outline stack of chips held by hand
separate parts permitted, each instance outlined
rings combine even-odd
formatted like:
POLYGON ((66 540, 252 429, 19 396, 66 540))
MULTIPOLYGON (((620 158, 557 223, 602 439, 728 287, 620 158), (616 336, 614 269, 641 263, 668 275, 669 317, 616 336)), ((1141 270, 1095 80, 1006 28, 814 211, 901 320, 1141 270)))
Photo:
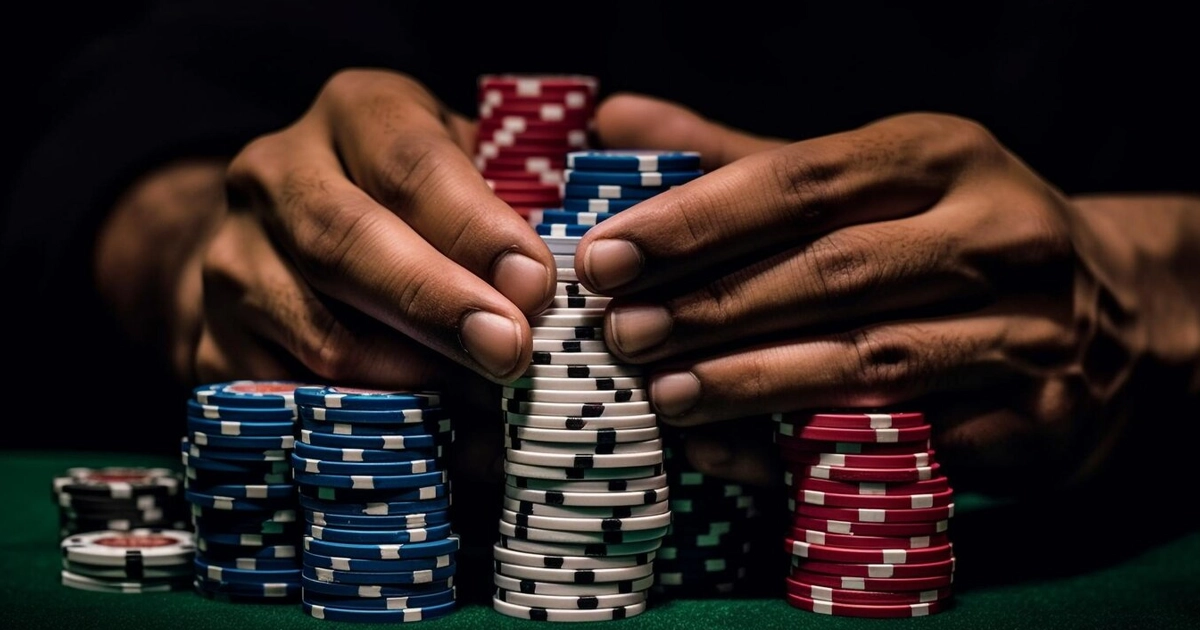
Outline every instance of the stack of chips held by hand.
MULTIPOLYGON (((603 333, 604 312, 610 298, 589 293, 575 276, 574 255, 582 233, 592 224, 608 217, 580 211, 544 211, 537 229, 556 258, 558 286, 551 308, 530 319, 534 353, 528 372, 503 390, 501 404, 505 420, 505 496, 494 553, 495 563, 493 609, 503 614, 520 618, 555 621, 598 621, 627 618, 644 612, 654 577, 654 560, 671 521, 668 480, 663 471, 663 446, 640 367, 625 364, 608 352, 603 333)), ((698 169, 699 155, 644 151, 586 151, 567 154, 568 177, 577 173, 620 184, 592 183, 578 190, 568 185, 565 203, 577 208, 622 199, 621 191, 631 179, 647 183, 628 189, 641 200, 668 187, 652 182, 663 174, 653 167, 698 169)))
POLYGON ((59 510, 60 522, 60 536, 65 537, 83 532, 107 530, 124 531, 141 528, 186 529, 189 525, 180 474, 172 469, 156 467, 104 467, 100 468, 72 467, 53 479, 53 498, 59 510))
POLYGON ((689 464, 685 455, 684 433, 678 429, 664 426, 666 472, 671 490, 670 503, 673 521, 655 562, 656 575, 655 594, 665 598, 696 598, 729 596, 741 593, 747 587, 754 541, 760 542, 768 524, 761 518, 754 490, 748 486, 703 474, 689 464))
POLYGON ((860 617, 918 617, 942 611, 951 601, 955 561, 947 529, 954 510, 953 492, 930 447, 931 427, 920 412, 898 413, 842 411, 838 412, 794 412, 775 415, 777 430, 776 438, 786 470, 785 475, 791 523, 783 545, 791 557, 791 572, 786 581, 787 601, 794 607, 825 614, 860 617))
POLYGON ((238 602, 294 602, 300 595, 299 529, 296 491, 291 479, 289 458, 294 446, 296 413, 293 392, 300 382, 239 380, 197 387, 187 405, 187 435, 180 441, 185 469, 186 498, 190 504, 196 544, 194 589, 205 597, 238 602))
POLYGON ((135 528, 127 531, 105 530, 74 534, 61 541, 62 562, 61 583, 68 587, 90 591, 120 593, 149 593, 187 589, 193 580, 193 568, 194 546, 192 532, 184 530, 144 528, 135 528))
POLYGON ((455 611, 457 601, 454 583, 459 537, 453 533, 450 518, 451 492, 445 454, 455 435, 437 392, 392 391, 330 386, 297 387, 295 395, 300 417, 300 436, 291 460, 304 516, 302 567, 302 606, 309 615, 320 619, 385 623, 417 621, 442 617, 455 611))
POLYGON ((593 115, 598 84, 595 78, 582 75, 536 75, 502 74, 481 76, 478 80, 479 118, 475 162, 494 192, 525 218, 535 209, 559 206, 561 199, 561 185, 565 154, 569 151, 587 148, 589 126, 593 115))

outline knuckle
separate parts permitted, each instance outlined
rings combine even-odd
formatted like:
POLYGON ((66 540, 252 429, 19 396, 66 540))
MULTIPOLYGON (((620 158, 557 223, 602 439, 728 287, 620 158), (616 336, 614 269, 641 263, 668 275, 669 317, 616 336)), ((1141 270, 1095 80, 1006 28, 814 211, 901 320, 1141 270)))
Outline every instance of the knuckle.
POLYGON ((847 344, 854 355, 847 365, 847 382, 856 383, 860 391, 851 392, 851 397, 856 399, 856 404, 861 404, 862 397, 874 401, 890 401, 913 385, 913 381, 920 376, 919 356, 915 349, 920 347, 918 341, 901 334, 889 333, 876 329, 863 328, 847 333, 847 344))
POLYGON ((364 175, 372 180, 363 184, 380 197, 381 204, 401 211, 419 191, 423 193, 439 193, 439 174, 445 171, 444 166, 450 161, 449 150, 458 151, 442 137, 434 133, 412 130, 391 142, 382 144, 379 149, 381 153, 370 162, 374 166, 364 175))
POLYGON ((774 186, 768 188, 780 197, 774 202, 789 213, 788 220, 800 225, 818 224, 827 216, 829 209, 837 202, 837 191, 834 182, 840 166, 810 147, 803 149, 793 146, 771 152, 771 157, 761 166, 763 181, 774 182, 774 186))
POLYGON ((805 249, 803 257, 797 263, 802 266, 797 277, 811 277, 816 285, 815 290, 828 309, 835 311, 853 308, 883 283, 882 270, 874 254, 870 243, 857 241, 856 237, 843 235, 829 235, 813 242, 811 246, 805 249))

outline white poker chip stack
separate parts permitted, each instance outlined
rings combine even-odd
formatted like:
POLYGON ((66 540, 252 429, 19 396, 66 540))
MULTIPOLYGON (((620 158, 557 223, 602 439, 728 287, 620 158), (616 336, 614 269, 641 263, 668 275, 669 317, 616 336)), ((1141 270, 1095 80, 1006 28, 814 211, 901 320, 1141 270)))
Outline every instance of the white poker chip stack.
MULTIPOLYGON (((603 332, 605 311, 611 298, 589 292, 576 277, 574 255, 582 234, 594 224, 669 187, 651 183, 657 174, 655 152, 616 152, 590 151, 567 153, 565 164, 586 182, 573 187, 568 170, 564 207, 536 212, 529 217, 556 258, 558 285, 552 306, 530 320, 534 349, 531 368, 502 391, 505 440, 505 496, 499 526, 499 540, 494 546, 494 610, 513 617, 553 621, 599 621, 628 618, 644 612, 655 577, 655 559, 672 522, 669 481, 664 471, 664 447, 640 367, 626 364, 608 351, 603 332), (632 180, 651 185, 623 185, 632 180)), ((698 166, 698 155, 688 154, 684 162, 698 166)))

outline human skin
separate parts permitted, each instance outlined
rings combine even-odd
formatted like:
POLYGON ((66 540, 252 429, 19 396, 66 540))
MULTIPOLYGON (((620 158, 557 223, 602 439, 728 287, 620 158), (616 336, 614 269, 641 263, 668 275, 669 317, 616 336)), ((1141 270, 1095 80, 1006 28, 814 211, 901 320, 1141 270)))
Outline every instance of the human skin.
MULTIPOLYGON (((740 419, 777 411, 918 404, 934 421, 939 458, 959 465, 967 482, 1001 479, 1015 488, 1031 479, 1084 480, 1102 465, 1130 416, 1128 405, 1113 405, 1149 365, 1178 372, 1196 396, 1200 337, 1195 269, 1200 248, 1200 199, 1190 194, 1066 196, 1038 176, 976 122, 931 112, 898 115, 843 133, 795 142, 748 135, 705 120, 679 105, 634 95, 617 95, 596 110, 601 146, 699 150, 707 175, 639 204, 589 231, 576 254, 576 270, 589 289, 616 296, 605 329, 612 352, 649 370, 651 399, 664 422, 692 429, 687 455, 704 472, 756 484, 773 480, 771 444, 741 439, 740 419)), ((475 132, 471 121, 446 110, 424 87, 401 73, 358 68, 334 75, 297 123, 251 142, 233 159, 182 160, 145 175, 120 199, 97 238, 96 284, 133 339, 156 347, 183 383, 194 384, 240 378, 294 378, 380 387, 449 389, 493 413, 486 386, 515 379, 530 362, 529 318, 550 303, 555 279, 551 255, 528 225, 492 194, 470 160, 475 132)), ((495 461, 475 456, 479 468, 494 472, 495 461)))

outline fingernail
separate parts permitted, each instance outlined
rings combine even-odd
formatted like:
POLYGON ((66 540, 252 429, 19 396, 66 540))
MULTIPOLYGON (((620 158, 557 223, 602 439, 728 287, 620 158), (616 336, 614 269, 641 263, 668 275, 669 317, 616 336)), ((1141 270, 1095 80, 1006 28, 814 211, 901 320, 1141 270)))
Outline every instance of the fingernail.
POLYGON ((587 249, 583 262, 583 271, 592 287, 598 290, 611 289, 627 283, 638 276, 642 268, 643 260, 640 250, 632 243, 624 240, 606 239, 596 241, 587 249))
POLYGON ((513 252, 504 255, 495 264, 493 274, 493 284, 498 291, 504 295, 525 313, 534 313, 542 309, 551 296, 548 270, 540 263, 522 254, 513 252))
POLYGON ((517 364, 521 353, 521 335, 516 322, 503 316, 485 311, 475 311, 465 317, 460 329, 460 340, 467 353, 487 371, 498 378, 507 377, 517 364))
POLYGON ((662 343, 669 335, 673 327, 673 320, 665 308, 650 306, 628 306, 614 309, 609 316, 609 323, 612 339, 618 350, 628 355, 632 355, 662 343))
POLYGON ((689 372, 677 372, 656 378, 651 383, 650 392, 651 398, 659 413, 666 416, 678 416, 692 409, 698 401, 701 393, 701 384, 697 377, 689 372))

